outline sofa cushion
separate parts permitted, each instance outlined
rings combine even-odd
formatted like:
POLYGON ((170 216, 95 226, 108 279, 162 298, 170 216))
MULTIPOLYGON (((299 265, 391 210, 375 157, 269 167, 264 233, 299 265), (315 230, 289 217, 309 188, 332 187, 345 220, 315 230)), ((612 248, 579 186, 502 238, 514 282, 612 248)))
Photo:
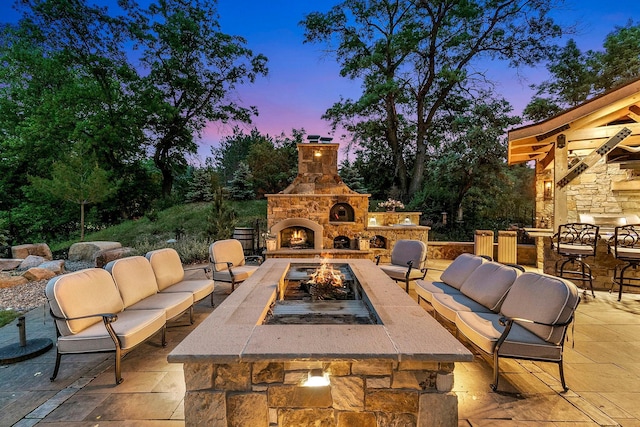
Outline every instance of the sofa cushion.
POLYGON ((440 280, 457 289, 461 288, 464 282, 471 273, 475 269, 488 260, 481 257, 466 253, 458 256, 442 273, 440 280))
MULTIPOLYGON (((379 265, 380 269, 384 271, 389 277, 395 280, 405 280, 406 278, 408 267, 405 267, 397 265, 388 265, 379 265)), ((408 279, 413 280, 418 279, 423 277, 423 272, 418 268, 412 268, 408 279)))
POLYGON ((119 259, 109 262, 104 268, 110 272, 121 295, 126 308, 158 292, 158 288, 153 270, 148 260, 142 256, 134 256, 119 259))
POLYGON ((165 248, 147 252, 146 257, 150 263, 156 279, 158 290, 161 291, 183 280, 184 278, 184 270, 178 253, 173 248, 165 248))
POLYGON ((488 308, 468 297, 462 294, 434 294, 431 303, 435 311, 440 315, 451 322, 455 322, 456 316, 456 312, 461 311, 486 312, 487 313, 491 312, 488 308))
MULTIPOLYGON (((535 273, 523 273, 515 280, 504 301, 501 308, 501 313, 508 317, 517 317, 544 323, 564 323, 570 319, 578 304, 579 298, 577 287, 571 282, 567 280, 548 275, 535 273)), ((530 331, 549 343, 559 344, 564 336, 565 327, 556 327, 526 323, 521 323, 522 327, 530 331)))
MULTIPOLYGON (((500 314, 492 313, 484 313, 465 311, 458 311, 456 315, 455 323, 458 330, 478 347, 489 354, 493 353, 495 346, 505 327, 499 324, 500 314)), ((518 324, 514 323, 508 337, 500 348, 499 355, 504 356, 528 358, 538 358, 553 361, 561 360, 562 351, 561 346, 549 343, 518 324)))
POLYGON ((174 293, 162 292, 147 297, 132 305, 127 307, 126 311, 131 309, 136 310, 152 310, 161 309, 166 312, 166 320, 171 320, 189 309, 193 304, 193 294, 189 292, 176 292, 174 293))
MULTIPOLYGON (((243 265, 238 267, 233 267, 232 270, 236 282, 243 281, 247 279, 257 270, 258 266, 252 265, 243 265)), ((225 282, 231 282, 231 276, 229 270, 225 270, 221 271, 213 271, 213 279, 225 282)))
MULTIPOLYGON (((121 349, 126 350, 132 348, 162 329, 166 323, 166 316, 164 310, 128 310, 118 314, 118 319, 111 324, 121 344, 121 349)), ((115 345, 108 333, 102 321, 101 321, 73 335, 58 338, 57 346, 60 353, 77 353, 107 351, 115 351, 115 345)))
POLYGON ((163 293, 188 292, 192 294, 194 304, 210 294, 214 291, 214 280, 203 279, 199 280, 188 280, 182 281, 164 289, 164 290, 159 293, 163 293))
MULTIPOLYGON (((50 280, 46 286, 45 293, 50 304, 50 308, 55 316, 69 318, 85 316, 95 314, 119 314, 124 308, 124 303, 110 274, 102 269, 90 268, 58 276, 50 280)), ((56 321, 60 333, 65 336, 79 333, 97 323, 106 332, 100 315, 92 318, 66 321, 56 321)))
POLYGON ((450 286, 444 282, 440 281, 420 280, 416 280, 415 292, 418 296, 423 299, 430 303, 432 302, 432 294, 460 294, 459 290, 450 286))
POLYGON ((511 286, 520 273, 517 269, 494 262, 487 262, 480 265, 472 271, 464 282, 460 289, 461 293, 467 296, 486 307, 491 311, 498 312, 501 304, 511 286))

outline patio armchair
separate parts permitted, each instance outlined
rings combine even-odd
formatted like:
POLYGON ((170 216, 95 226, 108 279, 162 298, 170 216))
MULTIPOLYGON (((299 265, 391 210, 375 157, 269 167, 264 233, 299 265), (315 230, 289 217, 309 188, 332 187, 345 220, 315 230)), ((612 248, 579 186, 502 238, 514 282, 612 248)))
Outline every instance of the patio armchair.
POLYGON ((233 292, 236 285, 249 278, 257 269, 260 265, 262 260, 260 256, 245 256, 241 241, 234 239, 227 239, 217 241, 211 244, 209 248, 209 254, 213 281, 227 282, 231 284, 231 292, 233 292), (252 264, 247 264, 247 262, 252 262, 252 264))
POLYGON ((397 282, 405 282, 405 291, 409 293, 409 283, 413 280, 424 279, 427 272, 426 264, 427 256, 427 246, 424 242, 417 240, 398 240, 392 250, 390 264, 380 264, 380 255, 375 257, 376 263, 389 277, 397 282))

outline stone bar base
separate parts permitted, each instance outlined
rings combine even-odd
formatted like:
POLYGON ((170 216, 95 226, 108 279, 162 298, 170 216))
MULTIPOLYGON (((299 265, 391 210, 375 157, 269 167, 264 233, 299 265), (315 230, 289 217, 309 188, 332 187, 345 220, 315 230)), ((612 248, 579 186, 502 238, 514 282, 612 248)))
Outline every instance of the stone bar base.
POLYGON ((186 426, 239 427, 274 427, 325 426, 345 427, 414 426, 458 426, 457 396, 452 392, 454 363, 410 361, 401 363, 383 360, 315 361, 301 361, 232 363, 226 364, 187 363, 183 366, 186 381, 185 411, 186 426), (319 368, 329 374, 330 386, 310 387, 302 386, 310 370, 319 368))

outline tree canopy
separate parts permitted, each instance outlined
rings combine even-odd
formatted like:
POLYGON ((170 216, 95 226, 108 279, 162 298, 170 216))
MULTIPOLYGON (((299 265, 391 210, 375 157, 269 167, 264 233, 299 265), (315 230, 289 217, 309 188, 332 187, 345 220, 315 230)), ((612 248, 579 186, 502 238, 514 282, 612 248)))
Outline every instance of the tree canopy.
POLYGON ((478 61, 485 58, 503 60, 513 65, 534 64, 544 58, 551 42, 563 32, 548 14, 556 2, 549 0, 482 0, 470 1, 446 0, 435 2, 403 0, 344 0, 325 13, 313 12, 304 18, 305 41, 324 44, 340 64, 342 76, 362 82, 362 94, 357 100, 343 99, 335 103, 324 115, 335 127, 342 126, 353 135, 355 143, 360 145, 381 144, 389 151, 394 183, 405 197, 422 189, 428 157, 439 137, 436 124, 446 112, 447 101, 452 95, 474 97, 484 78, 477 70, 478 61))

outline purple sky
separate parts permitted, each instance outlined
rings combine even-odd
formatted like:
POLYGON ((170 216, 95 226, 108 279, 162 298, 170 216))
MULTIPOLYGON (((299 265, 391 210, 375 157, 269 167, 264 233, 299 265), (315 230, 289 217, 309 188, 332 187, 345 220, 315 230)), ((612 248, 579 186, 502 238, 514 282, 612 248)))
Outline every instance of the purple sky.
MULTIPOLYGON (((325 0, 303 1, 279 0, 218 0, 220 23, 224 32, 245 37, 248 45, 254 52, 266 55, 269 60, 269 75, 260 79, 253 85, 240 88, 235 96, 245 105, 254 105, 258 107, 260 114, 251 125, 242 125, 247 131, 255 125, 261 133, 275 136, 283 132, 289 136, 292 129, 304 128, 308 134, 329 135, 330 127, 320 118, 324 111, 341 97, 356 98, 359 93, 358 83, 340 77, 336 63, 322 52, 322 46, 313 44, 302 44, 303 30, 299 23, 307 13, 314 11, 326 11, 338 1, 325 0)), ((578 32, 572 36, 581 50, 600 49, 605 36, 617 26, 624 26, 631 18, 636 22, 640 21, 640 12, 635 1, 567 0, 563 9, 554 14, 560 23, 567 25, 578 24, 578 32)), ((496 91, 512 103, 515 113, 519 114, 532 96, 529 84, 545 79, 546 71, 543 66, 533 69, 513 70, 498 62, 487 63, 483 65, 491 78, 497 83, 496 91)), ((203 135, 199 152, 201 159, 210 155, 210 146, 218 143, 222 137, 231 133, 232 126, 211 123, 203 135)), ((10 0, 0 0, 0 21, 14 21, 17 17, 9 8, 10 0)), ((116 0, 94 0, 99 4, 114 4, 116 0)), ((338 142, 340 136, 336 134, 334 142, 338 142)))

